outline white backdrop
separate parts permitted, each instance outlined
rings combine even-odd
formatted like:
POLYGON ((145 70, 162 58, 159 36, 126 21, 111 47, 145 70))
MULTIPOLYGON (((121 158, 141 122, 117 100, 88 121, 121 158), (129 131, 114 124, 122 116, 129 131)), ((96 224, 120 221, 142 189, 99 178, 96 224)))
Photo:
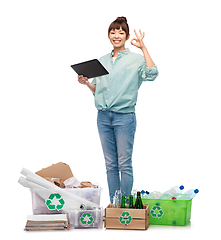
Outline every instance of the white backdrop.
MULTIPOLYGON (((2 203, 4 222, 0 228, 8 234, 16 234, 23 239, 45 237, 61 238, 68 233, 67 237, 94 234, 104 237, 124 236, 128 237, 135 236, 161 238, 174 235, 180 239, 185 239, 213 234, 219 219, 219 206, 217 200, 221 197, 219 188, 220 178, 219 174, 221 122, 220 111, 220 53, 220 18, 218 1, 213 0, 207 1, 190 0, 184 1, 167 0, 143 1, 95 1, 22 0, 18 1, 8 0, 0 3, 1 38, 0 51, 1 64, 0 79, 0 141, 2 192, 4 199, 2 203), (105 208, 109 202, 104 161, 96 124, 97 113, 93 100, 93 96, 86 87, 78 83, 76 74, 69 65, 99 57, 110 52, 112 48, 107 36, 108 25, 119 16, 126 16, 130 27, 131 37, 134 37, 133 28, 145 31, 144 41, 151 56, 159 69, 159 77, 153 82, 146 82, 140 87, 136 110, 137 122, 133 159, 134 175, 134 188, 151 191, 158 190, 162 192, 175 185, 184 184, 186 189, 199 188, 200 192, 193 202, 191 227, 174 227, 152 226, 146 231, 99 231, 95 229, 87 231, 75 230, 67 232, 27 233, 23 231, 27 215, 32 213, 30 192, 17 183, 22 168, 24 167, 34 172, 59 161, 69 164, 75 176, 80 180, 86 180, 99 183, 103 189, 100 204, 105 208)), ((130 45, 129 40, 126 46, 132 51, 142 54, 140 50, 130 45)))

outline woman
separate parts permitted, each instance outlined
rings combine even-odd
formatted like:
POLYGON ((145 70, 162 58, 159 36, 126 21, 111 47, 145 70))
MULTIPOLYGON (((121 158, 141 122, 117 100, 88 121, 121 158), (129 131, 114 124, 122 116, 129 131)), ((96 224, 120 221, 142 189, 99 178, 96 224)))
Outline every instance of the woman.
POLYGON ((86 77, 79 75, 77 80, 82 84, 87 85, 94 95, 95 99, 95 105, 98 110, 97 123, 100 138, 105 160, 110 199, 111 204, 113 202, 113 198, 115 191, 120 189, 123 195, 127 197, 131 194, 133 183, 132 155, 136 125, 135 107, 137 99, 138 90, 143 81, 153 81, 158 75, 158 70, 151 58, 143 41, 144 35, 139 29, 140 36, 134 29, 136 37, 131 40, 132 45, 141 49, 143 53, 143 55, 130 52, 130 50, 125 48, 125 43, 130 37, 127 21, 126 17, 119 17, 109 25, 108 36, 113 48, 112 52, 104 56, 99 59, 110 74, 99 77, 93 79, 91 84, 86 77))

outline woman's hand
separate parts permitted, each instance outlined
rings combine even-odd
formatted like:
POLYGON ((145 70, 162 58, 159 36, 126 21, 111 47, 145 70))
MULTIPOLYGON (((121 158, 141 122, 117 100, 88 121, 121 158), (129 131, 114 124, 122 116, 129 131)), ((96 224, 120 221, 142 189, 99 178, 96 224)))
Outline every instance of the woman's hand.
POLYGON ((144 31, 142 34, 141 29, 140 31, 139 29, 140 35, 139 37, 135 29, 134 30, 135 34, 137 38, 133 38, 131 41, 131 44, 141 49, 145 48, 145 46, 143 42, 143 39, 145 35, 144 31))
POLYGON ((78 75, 78 79, 79 83, 86 85, 87 85, 90 90, 95 94, 96 87, 97 86, 89 82, 87 77, 85 77, 82 75, 78 75))
POLYGON ((79 83, 86 85, 88 84, 88 78, 83 76, 84 75, 78 75, 78 79, 79 83))
POLYGON ((139 29, 140 35, 139 37, 137 33, 134 29, 135 34, 137 38, 133 38, 131 41, 131 44, 141 49, 143 53, 145 61, 146 66, 149 67, 154 67, 155 65, 149 54, 145 45, 144 44, 143 39, 145 35, 143 31, 143 34, 139 29))

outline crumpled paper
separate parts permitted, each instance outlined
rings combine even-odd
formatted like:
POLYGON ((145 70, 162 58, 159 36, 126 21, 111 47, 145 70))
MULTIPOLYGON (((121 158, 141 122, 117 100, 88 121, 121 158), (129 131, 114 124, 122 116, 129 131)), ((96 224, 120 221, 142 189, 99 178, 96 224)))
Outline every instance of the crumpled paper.
POLYGON ((59 178, 53 178, 45 177, 45 179, 52 183, 53 183, 57 186, 61 188, 64 188, 65 186, 64 182, 59 178))
POLYGON ((71 178, 66 179, 64 182, 65 187, 67 188, 71 188, 78 187, 80 185, 80 181, 76 179, 78 178, 75 177, 71 177, 71 178))
POLYGON ((78 187, 79 188, 98 188, 98 186, 93 184, 92 183, 88 181, 84 181, 83 183, 82 181, 78 187))
POLYGON ((63 181, 59 178, 53 178, 45 177, 45 179, 52 183, 53 183, 57 186, 61 188, 98 188, 98 185, 95 185, 88 181, 84 181, 80 182, 76 177, 72 177, 67 179, 64 181, 63 181))

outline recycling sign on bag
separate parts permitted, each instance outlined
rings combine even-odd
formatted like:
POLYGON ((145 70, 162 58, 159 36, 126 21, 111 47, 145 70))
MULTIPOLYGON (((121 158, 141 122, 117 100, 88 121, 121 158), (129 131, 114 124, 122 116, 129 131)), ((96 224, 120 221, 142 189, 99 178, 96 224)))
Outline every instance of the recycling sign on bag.
POLYGON ((52 193, 45 202, 46 205, 49 210, 58 210, 58 211, 62 209, 65 203, 64 199, 62 197, 59 193, 52 193))
POLYGON ((161 218, 162 217, 164 213, 161 207, 157 205, 155 205, 155 207, 154 205, 150 211, 151 216, 154 218, 161 218))
POLYGON ((119 218, 120 223, 123 225, 129 225, 131 223, 132 219, 132 218, 129 212, 123 211, 125 212, 122 212, 121 216, 119 218))
POLYGON ((87 212, 84 212, 81 216, 79 220, 80 225, 86 227, 86 226, 90 226, 94 221, 94 219, 91 213, 87 212))

